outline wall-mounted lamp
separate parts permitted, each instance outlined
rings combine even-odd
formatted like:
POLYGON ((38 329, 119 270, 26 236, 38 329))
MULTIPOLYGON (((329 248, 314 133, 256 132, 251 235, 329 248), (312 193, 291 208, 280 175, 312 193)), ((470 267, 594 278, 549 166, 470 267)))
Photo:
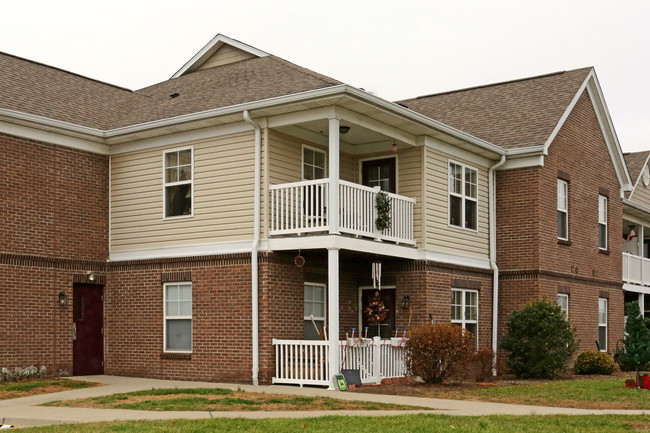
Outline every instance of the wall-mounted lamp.
POLYGON ((67 301, 67 297, 65 293, 62 291, 58 293, 58 302, 60 306, 65 306, 67 301))
POLYGON ((91 271, 87 271, 87 276, 90 283, 91 281, 91 283, 95 281, 95 276, 93 272, 91 271))
POLYGON ((391 147, 391 149, 393 153, 397 153, 398 149, 397 145, 394 141, 391 147))
POLYGON ((409 309, 411 306, 410 301, 410 297, 409 295, 405 295, 402 300, 402 308, 409 309))
POLYGON ((342 125, 340 126, 339 127, 339 133, 343 135, 347 134, 350 130, 350 126, 342 125))

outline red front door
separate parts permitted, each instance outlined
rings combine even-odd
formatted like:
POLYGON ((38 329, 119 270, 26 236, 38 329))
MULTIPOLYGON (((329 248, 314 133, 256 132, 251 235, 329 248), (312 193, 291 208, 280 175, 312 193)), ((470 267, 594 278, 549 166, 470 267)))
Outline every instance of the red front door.
POLYGON ((104 373, 103 360, 103 288, 99 286, 87 285, 89 286, 75 285, 73 292, 73 372, 74 376, 100 374, 104 373))

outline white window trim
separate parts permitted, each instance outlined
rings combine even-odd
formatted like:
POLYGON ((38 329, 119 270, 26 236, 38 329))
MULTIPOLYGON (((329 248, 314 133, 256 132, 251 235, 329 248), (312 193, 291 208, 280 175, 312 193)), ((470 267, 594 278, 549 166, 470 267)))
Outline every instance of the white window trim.
POLYGON ((322 283, 311 282, 305 281, 303 284, 303 313, 305 321, 311 320, 311 316, 304 316, 304 287, 308 285, 322 287, 324 295, 324 313, 325 313, 323 317, 313 317, 314 321, 323 321, 325 326, 327 326, 328 307, 327 303, 328 299, 327 285, 322 283))
MULTIPOLYGON (((453 296, 453 292, 457 291, 462 293, 461 302, 461 311, 462 319, 455 319, 451 318, 451 311, 450 314, 450 320, 452 324, 459 324, 463 329, 467 329, 466 324, 476 324, 476 332, 474 336, 475 338, 476 347, 478 347, 479 337, 479 317, 480 293, 478 290, 468 289, 452 288, 451 293, 453 296), (476 314, 477 320, 472 320, 466 319, 465 315, 466 301, 466 293, 475 293, 477 301, 476 308, 477 309, 476 314)), ((451 307, 451 299, 450 301, 450 309, 451 307)))
MULTIPOLYGON (((190 350, 173 350, 167 349, 167 340, 166 336, 167 324, 167 306, 166 287, 172 285, 189 285, 192 289, 192 298, 193 298, 194 293, 191 281, 184 281, 180 282, 169 282, 163 284, 163 353, 192 353, 194 333, 193 331, 194 325, 193 315, 187 316, 175 316, 169 320, 191 320, 190 350)), ((194 303, 192 299, 192 311, 194 303)))
POLYGON ((598 210, 599 228, 598 232, 599 238, 599 250, 608 250, 608 222, 607 224, 608 216, 608 197, 603 195, 599 195, 599 205, 598 210), (605 246, 603 247, 600 246, 600 227, 602 224, 605 228, 605 246), (604 210, 604 216, 604 220, 600 217, 604 210), (604 209, 600 208, 604 202, 604 209))
POLYGON ((565 293, 558 293, 558 304, 561 308, 562 306, 559 302, 559 298, 563 298, 566 299, 566 311, 562 310, 562 311, 565 315, 565 317, 568 321, 569 319, 569 308, 570 310, 569 303, 569 295, 565 293))
POLYGON ((568 182, 565 180, 557 178, 556 204, 559 200, 560 194, 560 185, 562 184, 566 186, 566 194, 564 198, 565 202, 564 203, 564 209, 560 207, 558 202, 557 209, 558 212, 564 212, 566 221, 566 237, 561 237, 559 234, 559 225, 557 229, 558 230, 557 237, 558 239, 568 241, 569 239, 569 226, 568 211, 569 193, 568 182))
POLYGON ((447 194, 448 203, 447 222, 448 227, 456 229, 460 229, 476 233, 478 233, 479 221, 479 198, 480 194, 479 185, 479 171, 477 168, 461 162, 449 159, 447 165, 448 196, 447 194), (450 166, 452 163, 462 167, 462 185, 463 193, 461 194, 451 192, 451 177, 450 166), (467 168, 476 171, 477 176, 476 191, 476 198, 469 197, 465 195, 465 169, 467 168), (450 224, 451 200, 451 195, 461 198, 461 206, 462 224, 459 226, 450 224), (465 215, 465 200, 476 201, 476 229, 466 228, 464 222, 466 220, 465 215))
POLYGON ((386 159, 392 158, 395 159, 395 194, 399 194, 399 154, 386 154, 380 156, 368 157, 362 158, 358 160, 358 183, 362 185, 363 179, 363 162, 368 161, 386 159))
POLYGON ((608 298, 599 298, 598 309, 598 331, 600 337, 600 328, 603 327, 605 328, 605 348, 600 347, 600 352, 607 352, 608 334, 608 328, 607 324, 608 318, 608 298), (605 323, 601 322, 600 318, 601 308, 600 310, 601 301, 604 301, 605 307, 605 323))
POLYGON ((301 180, 304 181, 306 180, 304 174, 305 161, 304 158, 305 153, 305 149, 309 149, 315 152, 318 152, 324 154, 324 178, 328 178, 328 151, 323 149, 305 144, 302 144, 301 149, 301 180))
POLYGON ((163 221, 175 220, 180 219, 191 218, 194 216, 195 196, 194 198, 195 190, 194 184, 195 176, 194 146, 185 146, 180 148, 164 149, 162 152, 162 200, 163 204, 162 209, 162 213, 163 221), (166 183, 166 175, 165 171, 166 167, 165 162, 165 154, 180 151, 191 149, 191 181, 183 181, 166 183), (190 184, 191 196, 191 210, 189 215, 166 216, 166 186, 184 185, 182 184, 190 184))

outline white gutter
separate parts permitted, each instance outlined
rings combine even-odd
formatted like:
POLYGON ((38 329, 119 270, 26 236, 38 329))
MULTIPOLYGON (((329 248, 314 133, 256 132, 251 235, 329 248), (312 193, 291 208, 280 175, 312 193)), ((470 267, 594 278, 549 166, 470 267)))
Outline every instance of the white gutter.
POLYGON ((489 222, 489 254, 490 266, 493 271, 493 287, 492 304, 493 308, 492 321, 492 338, 493 362, 492 375, 497 376, 496 366, 498 345, 497 341, 498 335, 499 275, 499 271, 496 262, 496 190, 495 170, 506 162, 506 156, 502 155, 500 161, 489 168, 488 174, 489 184, 488 188, 489 222))
POLYGON ((259 385, 259 304, 258 269, 258 249, 260 237, 261 203, 261 129, 258 123, 251 119, 248 110, 244 110, 243 113, 244 120, 254 128, 255 132, 254 183, 254 237, 251 249, 251 285, 252 307, 252 381, 255 386, 259 385))

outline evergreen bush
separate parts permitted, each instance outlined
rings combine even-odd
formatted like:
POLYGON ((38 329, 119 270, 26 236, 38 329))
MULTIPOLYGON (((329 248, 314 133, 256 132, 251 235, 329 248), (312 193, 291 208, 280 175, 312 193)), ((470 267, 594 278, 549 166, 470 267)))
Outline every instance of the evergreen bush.
POLYGON ((523 309, 512 313, 507 326, 508 332, 501 342, 501 348, 510 352, 507 364, 518 378, 555 378, 560 373, 566 371, 568 362, 577 349, 576 332, 569 324, 559 306, 545 300, 539 301, 531 301, 523 309))
POLYGON ((417 326, 409 331, 409 338, 406 344, 406 364, 412 376, 420 376, 425 383, 441 383, 455 370, 465 366, 473 357, 476 346, 473 334, 457 325, 446 323, 439 324, 426 324, 417 326))
POLYGON ((621 366, 632 367, 636 372, 636 383, 640 385, 640 369, 644 367, 650 360, 650 330, 646 327, 644 319, 641 315, 638 302, 634 301, 625 304, 625 312, 627 319, 625 326, 625 338, 622 340, 624 347, 617 349, 616 356, 617 360, 621 366))
POLYGON ((606 353, 594 350, 581 353, 576 359, 574 365, 574 370, 575 374, 598 374, 611 375, 615 368, 616 364, 612 356, 606 353))

